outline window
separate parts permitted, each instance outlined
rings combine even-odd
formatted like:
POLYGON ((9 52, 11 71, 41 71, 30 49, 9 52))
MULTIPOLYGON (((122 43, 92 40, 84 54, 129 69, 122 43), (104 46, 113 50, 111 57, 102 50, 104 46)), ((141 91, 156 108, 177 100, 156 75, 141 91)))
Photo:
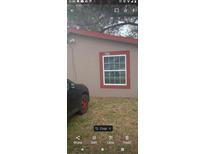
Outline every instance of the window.
POLYGON ((129 88, 129 75, 130 77, 129 70, 129 52, 127 51, 116 51, 112 52, 104 52, 100 53, 100 63, 101 69, 100 67, 101 75, 101 88, 129 88))
POLYGON ((111 84, 118 85, 125 85, 126 83, 126 78, 125 73, 126 75, 126 70, 125 63, 126 65, 125 58, 126 60, 126 55, 108 55, 110 56, 105 55, 104 57, 103 55, 103 69, 104 81, 104 85, 113 85, 111 84))

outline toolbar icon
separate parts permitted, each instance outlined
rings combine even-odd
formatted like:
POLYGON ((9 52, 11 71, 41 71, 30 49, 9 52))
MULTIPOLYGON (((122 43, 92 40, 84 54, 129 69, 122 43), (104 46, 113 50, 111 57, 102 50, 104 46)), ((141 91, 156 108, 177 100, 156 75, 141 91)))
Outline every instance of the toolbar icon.
POLYGON ((120 9, 118 8, 114 8, 114 13, 119 13, 120 11, 120 9))
POLYGON ((79 136, 76 137, 77 140, 81 140, 81 137, 79 136))
POLYGON ((125 140, 129 141, 127 140, 129 140, 129 136, 127 136, 129 135, 125 136, 125 140))
POLYGON ((113 136, 109 136, 109 140, 113 140, 113 136))
POLYGON ((97 137, 96 136, 92 136, 92 140, 96 140, 97 137))
POLYGON ((126 7, 124 10, 124 13, 127 13, 128 11, 128 9, 126 7))
POLYGON ((133 13, 137 12, 137 8, 133 8, 132 11, 133 13))
POLYGON ((123 152, 126 150, 123 148, 123 147, 119 150, 123 152))
POLYGON ((84 151, 84 148, 81 148, 81 151, 84 151))

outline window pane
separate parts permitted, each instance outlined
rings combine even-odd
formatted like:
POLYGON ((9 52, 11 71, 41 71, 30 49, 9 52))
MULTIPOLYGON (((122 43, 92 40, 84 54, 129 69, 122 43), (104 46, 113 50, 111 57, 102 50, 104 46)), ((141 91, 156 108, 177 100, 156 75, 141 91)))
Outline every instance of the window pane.
POLYGON ((110 83, 108 78, 106 78, 105 81, 106 84, 110 83))
POLYGON ((119 72, 121 77, 125 77, 125 71, 121 71, 119 72))
POLYGON ((110 70, 110 65, 109 64, 105 64, 104 67, 105 70, 110 70))
POLYGON ((122 71, 118 73, 120 73, 120 82, 121 84, 125 84, 125 73, 126 72, 122 71))
POLYGON ((115 62, 115 61, 114 57, 109 57, 109 62, 110 64, 114 64, 115 62))
POLYGON ((122 77, 120 83, 123 84, 125 84, 125 79, 122 79, 122 77))
POLYGON ((105 83, 110 83, 110 72, 105 72, 105 83))
POLYGON ((113 77, 114 77, 114 73, 116 73, 112 71, 111 73, 110 71, 110 76, 113 77))
POLYGON ((113 63, 114 64, 110 64, 110 70, 114 70, 115 68, 115 64, 113 63))
POLYGON ((118 56, 116 57, 115 58, 115 63, 119 63, 120 59, 120 57, 118 56))
POLYGON ((119 69, 124 70, 125 68, 125 64, 122 64, 121 62, 120 67, 119 69))
POLYGON ((107 79, 110 75, 110 72, 105 72, 105 76, 107 79))
POLYGON ((120 62, 125 62, 125 56, 120 56, 120 62))
POLYGON ((114 71, 114 76, 118 78, 119 78, 119 74, 120 74, 117 70, 115 73, 114 71))
POLYGON ((104 57, 104 63, 106 63, 107 65, 109 57, 104 57))
POLYGON ((110 83, 116 83, 114 81, 114 77, 110 77, 110 83))
POLYGON ((120 84, 120 78, 118 78, 120 77, 116 78, 116 84, 120 84))
POLYGON ((122 56, 120 58, 120 69, 125 69, 125 58, 126 57, 122 56))
POLYGON ((119 70, 120 68, 119 67, 119 63, 116 63, 115 66, 115 70, 119 70))

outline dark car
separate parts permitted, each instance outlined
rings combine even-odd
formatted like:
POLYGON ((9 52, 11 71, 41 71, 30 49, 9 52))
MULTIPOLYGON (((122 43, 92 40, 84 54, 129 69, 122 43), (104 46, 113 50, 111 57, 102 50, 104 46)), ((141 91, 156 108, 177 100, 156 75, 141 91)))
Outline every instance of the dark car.
POLYGON ((89 91, 87 87, 85 85, 81 84, 77 84, 68 79, 67 80, 67 116, 69 117, 77 113, 83 114, 87 112, 88 108, 89 99, 89 91))

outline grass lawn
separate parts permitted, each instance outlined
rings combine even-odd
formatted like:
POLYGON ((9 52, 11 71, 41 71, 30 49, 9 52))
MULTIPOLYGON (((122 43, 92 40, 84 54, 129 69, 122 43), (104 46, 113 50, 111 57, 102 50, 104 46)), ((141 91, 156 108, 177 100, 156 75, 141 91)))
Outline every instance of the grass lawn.
POLYGON ((138 143, 137 139, 138 135, 137 124, 138 126, 137 117, 137 100, 132 98, 98 98, 92 97, 89 104, 89 109, 87 113, 83 115, 76 115, 69 119, 68 124, 67 132, 68 136, 67 135, 68 153, 71 154, 77 154, 81 153, 81 148, 84 147, 84 154, 102 154, 100 153, 109 154, 121 153, 132 154, 136 154, 138 149, 137 145, 138 143), (94 125, 113 125, 113 132, 94 132, 93 129, 94 125), (77 136, 81 136, 82 137, 81 141, 84 143, 81 145, 72 144, 77 136), (107 144, 108 138, 109 136, 113 136, 113 141, 116 143, 112 145, 107 144), (126 135, 128 135, 131 142, 131 144, 123 144, 123 141, 126 141, 125 138, 126 135), (97 144, 91 144, 92 136, 96 136, 97 144), (121 152, 120 149, 121 147, 125 148, 125 152, 121 152), (104 148, 104 152, 101 152, 100 148, 104 148))

